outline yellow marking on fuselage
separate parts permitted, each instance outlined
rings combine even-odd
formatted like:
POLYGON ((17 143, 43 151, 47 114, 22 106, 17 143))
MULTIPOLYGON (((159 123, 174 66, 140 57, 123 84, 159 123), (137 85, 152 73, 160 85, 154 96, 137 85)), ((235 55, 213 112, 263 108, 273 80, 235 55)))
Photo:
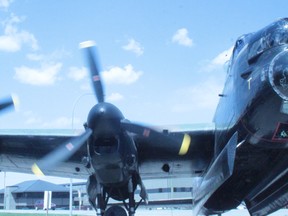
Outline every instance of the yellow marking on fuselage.
POLYGON ((191 141, 191 137, 187 134, 184 134, 183 140, 178 154, 180 155, 184 155, 188 152, 190 145, 191 141))

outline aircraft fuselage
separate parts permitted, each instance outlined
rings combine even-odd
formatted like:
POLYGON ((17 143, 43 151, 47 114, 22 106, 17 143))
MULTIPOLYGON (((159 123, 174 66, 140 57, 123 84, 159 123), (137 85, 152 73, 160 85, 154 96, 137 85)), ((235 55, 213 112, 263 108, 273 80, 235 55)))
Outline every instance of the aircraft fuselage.
MULTIPOLYGON (((234 172, 232 176, 215 192, 205 205, 206 208, 218 211, 230 209, 236 207, 244 200, 247 206, 258 196, 262 193, 261 202, 266 196, 262 194, 267 190, 271 190, 265 184, 265 179, 270 178, 274 183, 282 178, 287 180, 287 175, 284 171, 288 164, 287 154, 288 142, 288 19, 281 19, 257 32, 245 35, 238 39, 234 48, 227 74, 225 86, 216 112, 214 120, 216 126, 215 149, 215 155, 218 155, 227 143, 231 136, 237 131, 239 135, 238 140, 239 146, 237 146, 234 172), (267 171, 271 172, 270 176, 267 175, 267 171)), ((274 185, 274 190, 277 190, 277 186, 274 185)), ((278 186, 282 186, 278 181, 278 186)))

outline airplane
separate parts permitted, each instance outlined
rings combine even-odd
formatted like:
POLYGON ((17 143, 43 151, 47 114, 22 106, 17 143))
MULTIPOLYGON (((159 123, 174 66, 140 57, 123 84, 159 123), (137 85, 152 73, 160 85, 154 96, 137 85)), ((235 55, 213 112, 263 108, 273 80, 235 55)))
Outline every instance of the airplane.
POLYGON ((80 135, 68 134, 62 131, 53 132, 45 131, 0 131, 0 170, 31 173, 31 164, 33 173, 87 179, 87 192, 90 203, 94 208, 97 216, 120 215, 134 216, 140 202, 148 202, 148 196, 143 180, 149 178, 174 178, 187 176, 196 177, 202 180, 193 192, 193 215, 222 214, 244 203, 251 216, 262 216, 267 215, 287 205, 288 201, 288 66, 288 18, 282 18, 253 33, 246 34, 238 38, 235 44, 227 72, 227 76, 223 91, 219 96, 219 101, 212 124, 197 126, 184 130, 169 127, 161 129, 129 121, 115 105, 105 102, 104 90, 100 74, 100 68, 94 45, 91 41, 80 44, 84 51, 90 70, 93 89, 98 102, 90 111, 84 126, 85 132, 80 135), (110 198, 123 202, 123 206, 107 207, 110 198), (136 203, 134 195, 137 187, 140 187, 140 201, 136 203))

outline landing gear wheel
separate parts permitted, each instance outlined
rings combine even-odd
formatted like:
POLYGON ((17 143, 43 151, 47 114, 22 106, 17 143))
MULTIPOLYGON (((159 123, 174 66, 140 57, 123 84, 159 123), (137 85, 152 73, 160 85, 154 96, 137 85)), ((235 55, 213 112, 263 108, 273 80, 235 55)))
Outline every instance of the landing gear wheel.
POLYGON ((128 215, 125 209, 120 206, 112 206, 108 208, 105 212, 104 216, 128 216, 128 215))

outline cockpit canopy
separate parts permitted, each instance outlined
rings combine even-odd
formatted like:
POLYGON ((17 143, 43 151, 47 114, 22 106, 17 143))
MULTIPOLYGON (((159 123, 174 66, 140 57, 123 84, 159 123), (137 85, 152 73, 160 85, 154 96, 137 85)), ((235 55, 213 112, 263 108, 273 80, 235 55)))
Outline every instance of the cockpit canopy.
POLYGON ((253 62, 253 60, 258 58, 263 52, 273 47, 280 46, 278 45, 288 44, 288 18, 286 18, 277 21, 268 26, 261 31, 257 34, 254 34, 250 48, 248 56, 248 60, 249 62, 253 62))
POLYGON ((240 37, 236 42, 233 51, 233 59, 237 58, 237 57, 241 51, 246 50, 247 50, 248 54, 248 63, 250 64, 257 60, 260 55, 265 51, 271 48, 285 44, 288 44, 288 18, 283 18, 262 29, 262 30, 255 33, 246 34, 240 37))

